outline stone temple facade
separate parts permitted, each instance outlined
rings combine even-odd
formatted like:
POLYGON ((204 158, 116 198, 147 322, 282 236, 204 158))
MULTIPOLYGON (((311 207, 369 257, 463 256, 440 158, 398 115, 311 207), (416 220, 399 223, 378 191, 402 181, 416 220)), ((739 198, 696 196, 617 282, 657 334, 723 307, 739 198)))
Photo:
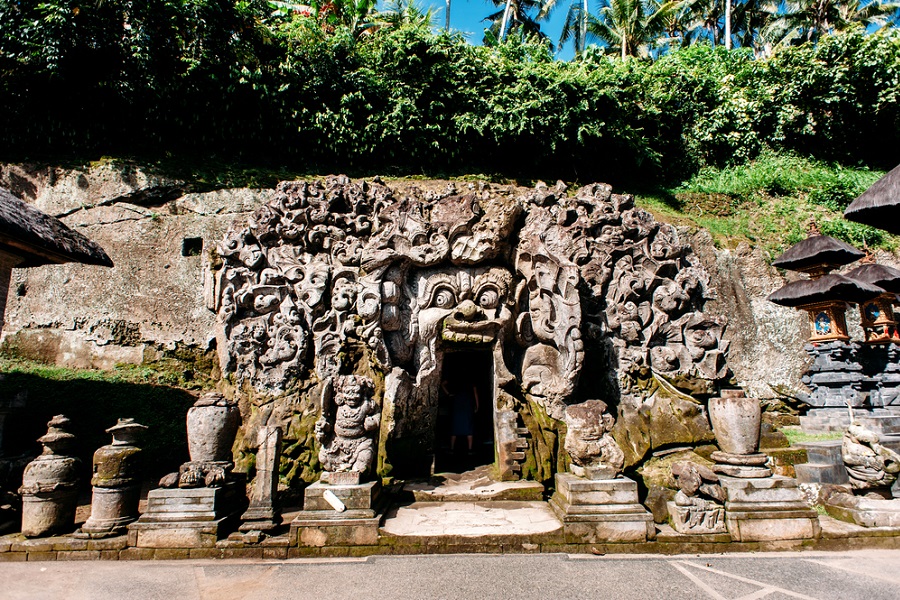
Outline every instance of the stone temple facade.
POLYGON ((540 184, 521 196, 498 192, 486 185, 399 194, 379 180, 357 183, 340 176, 321 181, 280 183, 272 200, 248 219, 236 221, 220 245, 207 275, 207 305, 217 313, 217 345, 221 366, 242 402, 243 423, 238 442, 238 461, 252 453, 249 444, 261 426, 280 426, 284 432, 285 479, 318 480, 323 430, 346 430, 346 447, 362 447, 376 456, 372 468, 378 475, 404 478, 429 475, 436 451, 441 389, 450 362, 469 366, 453 372, 486 380, 483 402, 492 412, 495 465, 499 479, 548 481, 569 467, 569 454, 564 449, 571 406, 599 399, 609 414, 606 427, 621 450, 615 463, 626 469, 640 462, 653 448, 713 440, 703 400, 715 394, 730 377, 725 361, 724 320, 704 313, 704 304, 713 295, 708 276, 673 226, 660 223, 634 205, 632 197, 613 194, 609 186, 596 184, 569 193, 562 183, 553 188, 540 184), (337 398, 341 385, 365 390, 366 399, 345 405, 337 398), (340 410, 359 416, 359 426, 320 422, 340 410))

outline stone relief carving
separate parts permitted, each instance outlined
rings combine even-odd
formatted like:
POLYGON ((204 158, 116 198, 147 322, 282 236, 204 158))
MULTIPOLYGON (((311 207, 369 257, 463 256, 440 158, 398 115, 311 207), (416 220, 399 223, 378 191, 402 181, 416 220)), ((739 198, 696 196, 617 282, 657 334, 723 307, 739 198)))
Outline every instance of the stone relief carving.
POLYGON ((719 484, 718 475, 710 469, 699 464, 691 462, 673 463, 672 472, 676 479, 679 489, 670 505, 670 513, 674 529, 680 533, 691 534, 721 533, 726 531, 724 503, 726 499, 725 492, 719 484))
POLYGON ((407 377, 416 385, 392 386, 403 397, 385 397, 393 420, 418 420, 419 425, 387 426, 391 435, 412 435, 433 430, 443 352, 451 348, 482 348, 493 355, 494 410, 511 412, 495 420, 511 430, 494 434, 509 441, 516 457, 526 441, 518 441, 524 424, 515 411, 532 401, 555 420, 566 420, 566 407, 579 401, 580 376, 589 359, 601 378, 620 388, 609 401, 641 396, 633 386, 634 376, 651 371, 669 378, 692 378, 715 382, 727 376, 723 321, 702 312, 704 302, 712 296, 707 273, 691 261, 691 252, 674 227, 656 222, 650 214, 634 207, 632 197, 612 194, 609 186, 594 183, 569 194, 564 185, 536 187, 522 194, 474 184, 462 192, 450 183, 444 191, 393 190, 379 181, 356 183, 340 175, 321 181, 280 183, 272 200, 245 222, 236 222, 217 248, 222 262, 215 276, 214 308, 218 314, 217 344, 224 373, 232 373, 236 383, 276 396, 307 380, 319 384, 359 370, 360 354, 348 350, 360 346, 376 371, 407 377))

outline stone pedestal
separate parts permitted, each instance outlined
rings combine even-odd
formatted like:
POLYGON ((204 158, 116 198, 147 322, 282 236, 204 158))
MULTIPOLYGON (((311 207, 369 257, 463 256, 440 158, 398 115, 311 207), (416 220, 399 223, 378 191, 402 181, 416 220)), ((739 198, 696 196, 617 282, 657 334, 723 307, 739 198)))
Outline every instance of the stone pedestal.
POLYGON ((655 527, 652 516, 639 502, 636 482, 625 477, 603 480, 587 480, 568 473, 557 473, 556 478, 556 491, 550 501, 551 507, 562 522, 567 541, 574 543, 643 542, 655 537, 655 527))
POLYGON ((306 488, 304 498, 304 508, 290 524, 290 537, 292 545, 321 547, 326 546, 370 545, 378 544, 378 529, 382 514, 382 502, 381 485, 377 481, 352 485, 331 485, 319 481, 306 488))
POLYGON ((733 540, 743 542, 817 538, 821 532, 816 512, 808 507, 795 479, 779 476, 760 478, 739 478, 720 476, 720 484, 726 493, 726 520, 727 528, 733 540))
POLYGON ((215 547, 216 541, 236 522, 241 506, 245 483, 238 481, 231 481, 219 487, 156 489, 149 492, 147 510, 136 522, 128 526, 129 545, 138 547, 163 548, 215 547))

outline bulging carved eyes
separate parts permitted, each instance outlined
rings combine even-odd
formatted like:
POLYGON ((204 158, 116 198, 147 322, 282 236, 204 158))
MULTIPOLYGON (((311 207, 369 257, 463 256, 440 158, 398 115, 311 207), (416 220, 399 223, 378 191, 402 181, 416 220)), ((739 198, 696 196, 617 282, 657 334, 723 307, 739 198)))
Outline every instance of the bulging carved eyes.
POLYGON ((450 288, 444 287, 440 287, 434 293, 432 301, 432 306, 440 308, 450 308, 456 305, 456 297, 454 292, 450 288))
POLYGON ((497 307, 499 302, 499 294, 497 290, 492 288, 487 288, 480 292, 477 298, 477 304, 484 309, 493 309, 497 307))

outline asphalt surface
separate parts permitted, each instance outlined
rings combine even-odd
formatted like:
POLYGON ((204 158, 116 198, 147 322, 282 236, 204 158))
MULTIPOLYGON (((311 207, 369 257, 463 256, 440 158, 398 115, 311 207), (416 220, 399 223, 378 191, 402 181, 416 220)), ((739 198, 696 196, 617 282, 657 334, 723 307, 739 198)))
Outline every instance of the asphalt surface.
POLYGON ((484 600, 488 599, 693 600, 896 600, 900 599, 900 551, 861 551, 841 553, 804 552, 718 555, 642 556, 529 555, 469 555, 397 557, 372 557, 364 559, 302 559, 282 561, 216 561, 212 560, 121 562, 45 562, 0 564, 0 599, 5 600, 80 599, 114 600, 250 600, 347 599, 354 600, 437 599, 484 600))

